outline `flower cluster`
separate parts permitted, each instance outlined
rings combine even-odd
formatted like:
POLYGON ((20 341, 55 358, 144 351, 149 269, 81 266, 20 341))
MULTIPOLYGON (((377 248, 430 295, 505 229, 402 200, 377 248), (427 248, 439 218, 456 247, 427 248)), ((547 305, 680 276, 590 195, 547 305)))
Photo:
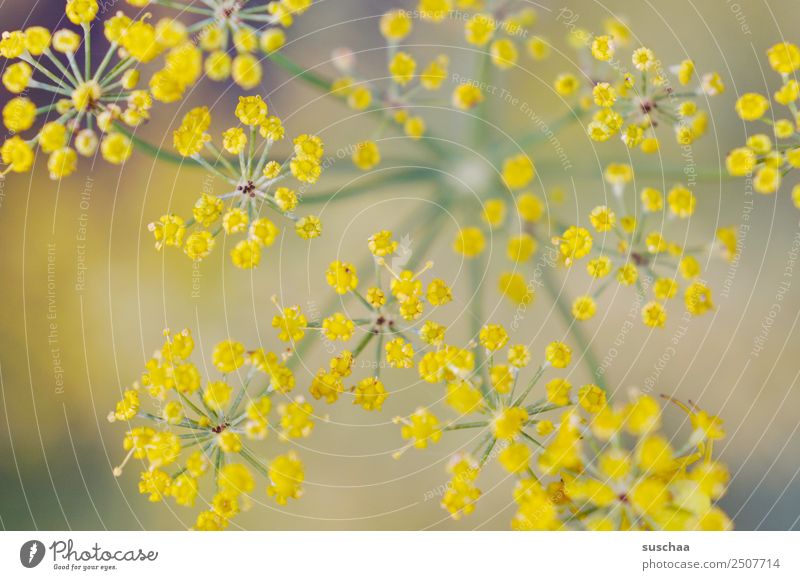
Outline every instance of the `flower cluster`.
POLYGON ((109 43, 98 63, 93 50, 91 31, 95 24, 99 8, 97 0, 67 0, 66 18, 80 30, 80 34, 69 27, 52 31, 40 26, 3 32, 0 41, 0 56, 12 62, 4 67, 2 82, 6 89, 17 96, 7 102, 2 111, 4 125, 13 134, 0 147, 0 155, 5 166, 1 173, 28 171, 34 162, 35 148, 48 155, 48 168, 51 178, 58 179, 72 174, 77 168, 78 156, 91 157, 98 151, 109 163, 122 164, 132 153, 132 141, 116 126, 119 121, 132 128, 148 120, 153 97, 147 90, 137 89, 140 73, 136 66, 154 60, 164 49, 156 38, 156 29, 144 19, 133 20, 119 12, 104 22, 104 38, 109 43), (27 95, 32 90, 50 99, 38 105, 27 95), (20 135, 37 125, 36 134, 27 140, 20 135))
POLYGON ((128 4, 138 7, 161 6, 178 11, 181 19, 196 14, 197 20, 188 26, 178 19, 166 18, 159 22, 160 40, 173 48, 164 67, 155 74, 151 83, 155 95, 162 101, 171 102, 180 98, 186 88, 198 78, 201 72, 214 81, 231 80, 245 90, 251 90, 260 84, 263 74, 261 62, 257 55, 259 49, 267 56, 280 49, 286 41, 285 30, 293 24, 295 16, 303 14, 312 4, 312 0, 279 0, 268 2, 252 0, 205 0, 199 3, 188 0, 126 0, 128 4), (190 35, 197 35, 196 41, 189 40, 190 35))
POLYGON ((530 35, 538 19, 538 13, 526 2, 514 1, 489 5, 481 2, 460 2, 459 8, 475 11, 464 23, 464 33, 466 41, 471 45, 486 50, 493 65, 499 69, 504 70, 513 68, 519 60, 519 52, 518 41, 525 39, 525 46, 529 55, 536 60, 542 60, 550 54, 550 45, 543 37, 530 35))
MULTIPOLYGON (((604 172, 620 214, 605 205, 595 207, 588 216, 594 235, 589 229, 576 225, 564 229, 561 235, 552 239, 559 249, 559 257, 564 266, 571 267, 587 257, 586 270, 590 278, 601 281, 594 293, 581 296, 574 301, 572 311, 576 320, 588 320, 595 315, 597 308, 595 301, 609 285, 604 279, 613 273, 617 283, 622 286, 635 286, 638 292, 641 317, 644 324, 651 327, 663 327, 667 319, 665 303, 680 293, 679 277, 688 282, 683 294, 686 309, 692 316, 700 316, 714 308, 711 290, 701 279, 701 263, 697 257, 710 249, 711 245, 694 248, 686 247, 664 238, 662 232, 667 219, 688 219, 695 210, 696 198, 690 189, 680 184, 674 185, 666 195, 652 187, 644 187, 640 193, 641 211, 639 220, 627 209, 625 188, 633 179, 633 169, 627 164, 610 164, 604 172), (647 293, 652 293, 652 300, 645 302, 647 293), (657 228, 648 227, 648 222, 656 224, 657 228), (599 238, 600 244, 594 242, 599 238)), ((719 234, 728 258, 733 259, 737 250, 736 234, 732 228, 723 228, 719 234)))
MULTIPOLYGON (((770 99, 762 94, 754 92, 743 93, 738 99, 735 106, 736 112, 741 119, 747 122, 757 122, 763 125, 765 132, 759 132, 749 135, 745 146, 738 147, 730 151, 726 159, 727 170, 733 176, 741 177, 753 175, 753 189, 758 193, 768 195, 778 190, 784 177, 793 169, 800 167, 800 139, 797 131, 800 121, 797 102, 800 97, 800 85, 794 75, 800 67, 800 49, 795 44, 784 42, 773 46, 767 52, 770 67, 781 76, 782 85, 773 94, 773 101, 785 108, 788 118, 770 109, 770 99)), ((795 186, 792 191, 792 197, 795 205, 800 209, 800 186, 795 186)))
POLYGON ((399 245, 390 231, 382 230, 369 237, 367 244, 375 262, 375 284, 359 291, 359 275, 357 267, 352 263, 336 260, 329 265, 325 277, 329 286, 340 296, 352 295, 366 311, 363 317, 352 318, 342 312, 334 312, 320 321, 309 321, 297 306, 282 308, 271 324, 278 329, 280 339, 289 342, 296 342, 302 339, 306 330, 318 331, 323 339, 332 343, 349 341, 361 333, 357 345, 351 350, 343 350, 330 360, 328 368, 320 368, 311 383, 310 392, 315 399, 324 399, 328 403, 334 403, 345 391, 344 380, 350 376, 354 362, 372 342, 376 342, 375 359, 369 367, 375 369, 375 374, 362 380, 350 389, 354 403, 369 411, 380 410, 388 394, 380 377, 382 366, 406 369, 414 367, 415 356, 429 349, 439 347, 444 341, 446 327, 429 319, 420 323, 426 304, 434 308, 446 305, 453 300, 451 289, 444 280, 435 277, 425 286, 419 277, 433 265, 429 261, 422 270, 416 273, 408 269, 394 270, 385 259, 394 256, 393 260, 405 261, 398 253, 399 245), (385 269, 390 275, 388 287, 384 287, 381 273, 385 269), (419 341, 415 346, 412 337, 418 337, 419 341))
POLYGON ((191 260, 201 260, 208 256, 215 246, 215 237, 223 231, 226 235, 245 234, 245 238, 237 243, 230 252, 235 267, 247 269, 256 267, 261 259, 262 248, 271 246, 279 234, 279 229, 268 217, 259 217, 265 207, 295 222, 295 231, 299 237, 308 240, 321 236, 322 227, 319 219, 311 214, 298 219, 294 212, 300 200, 296 191, 280 184, 290 175, 303 184, 317 183, 322 170, 323 143, 319 137, 305 134, 293 139, 293 155, 281 163, 270 159, 270 152, 274 143, 284 138, 284 129, 279 118, 268 115, 268 106, 260 96, 241 97, 234 113, 242 125, 229 128, 222 133, 222 147, 226 153, 239 158, 230 160, 214 145, 207 131, 211 123, 211 115, 207 107, 195 108, 185 115, 180 127, 174 132, 174 145, 180 154, 195 161, 223 180, 231 190, 219 196, 203 193, 194 205, 192 218, 185 220, 176 214, 166 214, 149 226, 155 237, 157 249, 167 246, 181 247, 191 260), (211 154, 208 160, 200 154, 205 151, 211 154))
POLYGON ((491 197, 482 201, 482 224, 463 227, 458 231, 452 244, 453 251, 467 259, 474 259, 481 255, 486 247, 487 230, 491 233, 492 239, 506 233, 505 256, 511 267, 500 274, 498 284, 499 292, 517 305, 529 305, 536 295, 520 271, 520 265, 529 261, 536 253, 539 245, 534 232, 535 225, 547 220, 545 201, 529 188, 537 174, 533 159, 522 153, 505 158, 502 163, 501 174, 502 183, 498 183, 498 189, 507 191, 509 195, 505 197, 491 197), (509 204, 514 211, 513 220, 509 215, 509 204), (512 198, 510 204, 506 197, 512 198))
POLYGON ((506 351, 506 362, 496 362, 495 358, 508 342, 508 335, 501 325, 489 324, 480 329, 479 343, 489 357, 487 382, 480 372, 455 372, 438 380, 446 384, 445 402, 459 417, 445 423, 429 410, 422 407, 409 416, 394 419, 401 425, 402 437, 410 442, 396 454, 397 458, 411 447, 422 449, 440 441, 444 433, 463 430, 478 431, 474 453, 458 452, 447 466, 451 476, 440 504, 456 519, 473 512, 482 493, 476 480, 492 459, 517 480, 513 495, 518 508, 511 525, 517 530, 612 529, 722 530, 731 528, 731 521, 714 503, 724 494, 729 475, 724 466, 712 460, 713 442, 725 436, 721 420, 701 410, 677 403, 689 416, 694 431, 685 445, 677 450, 658 430, 661 425, 661 406, 649 395, 636 394, 626 406, 611 406, 603 389, 591 383, 574 390, 568 379, 556 376, 547 382, 538 401, 526 401, 549 369, 565 369, 571 361, 571 350, 565 343, 553 342, 545 350, 545 363, 541 364, 522 388, 519 376, 532 360, 527 345, 510 345, 506 351), (623 433, 636 439, 628 448, 623 433))
POLYGON ((655 127, 662 123, 674 128, 677 144, 684 146, 691 144, 706 132, 709 116, 697 106, 698 99, 723 93, 725 87, 718 73, 709 73, 699 76, 693 61, 688 59, 666 70, 650 48, 642 46, 630 51, 629 63, 619 55, 619 49, 626 49, 631 45, 632 35, 625 23, 619 20, 606 20, 603 35, 595 35, 585 29, 577 28, 570 31, 568 39, 579 54, 578 59, 583 65, 579 75, 564 72, 555 79, 554 88, 563 98, 576 96, 581 108, 593 114, 587 126, 588 135, 596 142, 606 142, 617 134, 629 148, 652 154, 660 149, 655 127), (674 84, 669 75, 676 77, 678 88, 674 84))
POLYGON ((713 443, 725 436, 721 419, 695 407, 677 403, 689 416, 692 432, 687 441, 677 449, 670 439, 660 433, 662 409, 657 400, 649 395, 634 393, 626 405, 611 405, 602 397, 587 396, 579 391, 577 397, 578 407, 565 411, 537 455, 536 468, 520 476, 513 494, 518 508, 511 527, 520 530, 584 529, 589 530, 691 530, 720 531, 732 529, 732 520, 714 503, 725 494, 730 473, 725 466, 712 458, 713 443))
POLYGON ((251 469, 261 474, 267 479, 266 493, 281 504, 301 496, 305 468, 293 450, 275 457, 266 464, 250 447, 273 431, 283 440, 309 436, 313 428, 312 407, 300 397, 292 399, 287 395, 294 387, 294 375, 279 355, 259 349, 248 351, 238 341, 226 340, 216 345, 212 357, 213 367, 222 374, 221 380, 207 381, 204 387, 198 367, 188 360, 194 348, 194 341, 188 329, 171 335, 165 330, 165 343, 147 363, 141 381, 123 392, 122 397, 108 417, 111 422, 145 422, 151 425, 131 426, 122 441, 127 457, 114 471, 115 476, 121 476, 125 465, 132 460, 142 461, 139 489, 152 502, 174 500, 177 505, 192 507, 199 501, 206 508, 197 515, 195 530, 217 530, 226 528, 233 517, 249 506, 256 482, 251 469), (238 391, 229 382, 241 375, 247 366, 238 391), (143 409, 144 394, 152 401, 153 412, 143 409), (273 402, 278 396, 277 420, 270 418, 273 402), (267 385, 255 388, 261 376, 268 378, 267 385), (202 483, 211 478, 211 488, 205 493, 202 483))
MULTIPOLYGON (((380 20, 380 30, 387 43, 389 83, 381 83, 359 77, 356 68, 357 60, 354 54, 346 49, 341 49, 333 60, 339 74, 332 84, 333 94, 346 100, 349 107, 356 111, 377 110, 387 123, 396 123, 411 139, 420 139, 426 132, 426 121, 420 116, 412 114, 415 101, 421 91, 435 92, 440 88, 447 77, 449 58, 443 54, 436 55, 421 71, 417 60, 407 51, 402 49, 400 43, 412 33, 412 17, 409 12, 399 9, 385 13, 380 20)), ((367 171, 379 164, 381 159, 380 151, 375 140, 380 137, 383 125, 373 134, 371 139, 360 142, 353 148, 352 159, 354 165, 362 170, 367 171)))

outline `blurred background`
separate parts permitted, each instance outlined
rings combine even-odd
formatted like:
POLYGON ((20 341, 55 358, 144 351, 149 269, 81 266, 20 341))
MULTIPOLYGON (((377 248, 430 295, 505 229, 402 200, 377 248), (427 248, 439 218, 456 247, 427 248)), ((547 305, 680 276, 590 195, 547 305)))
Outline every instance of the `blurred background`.
MULTIPOLYGON (((121 390, 139 379, 145 361, 161 344, 161 329, 190 328, 198 342, 194 360, 202 368, 216 342, 231 336, 252 348, 282 349, 270 324, 274 311, 270 295, 321 313, 334 296, 324 281, 325 266, 333 259, 364 260, 368 235, 385 227, 416 240, 415 217, 436 192, 429 185, 412 183, 306 210, 323 216, 325 236, 308 245, 289 231, 264 254, 260 267, 252 272, 233 269, 223 246, 197 268, 178 251, 157 253, 146 225, 169 210, 186 215, 204 186, 205 172, 136 155, 122 168, 84 160, 77 174, 59 183, 49 180, 42 156, 31 173, 0 179, 0 305, 0 526, 5 529, 182 529, 191 525, 197 511, 150 503, 138 493, 135 468, 115 480, 110 470, 121 461, 124 426, 105 421, 121 390)), ((495 74, 495 81, 530 105, 534 115, 551 123, 568 111, 550 86, 557 73, 576 68, 570 59, 562 8, 578 17, 576 24, 598 33, 604 17, 624 17, 635 35, 634 44, 647 44, 667 64, 693 57, 699 71, 719 70, 728 92, 702 105, 710 110, 709 132, 692 150, 697 172, 698 209, 687 231, 687 245, 706 243, 718 227, 748 225, 738 263, 709 258, 706 277, 715 293, 716 311, 686 324, 676 303, 665 329, 650 331, 637 321, 606 370, 606 382, 621 396, 632 386, 691 400, 724 419, 729 437, 716 449, 733 474, 723 505, 739 529, 797 529, 800 515, 800 438, 797 432, 800 281, 792 278, 800 218, 790 199, 791 182, 774 196, 749 196, 744 181, 718 177, 727 150, 744 142, 747 132, 732 110, 738 93, 776 90, 779 78, 766 66, 766 48, 783 39, 796 42, 797 3, 793 0, 631 2, 623 0, 529 3, 540 15, 534 31, 554 44, 554 55, 540 62, 521 56, 522 72, 495 74)), ((410 383, 408 374, 387 372, 383 377, 391 394, 381 413, 367 413, 344 398, 332 406, 312 401, 319 416, 313 436, 295 445, 306 465, 306 495, 282 508, 257 489, 254 506, 235 523, 249 529, 507 529, 513 512, 512 483, 495 464, 480 476, 484 495, 473 515, 456 523, 438 506, 448 456, 470 442, 469 435, 449 436, 428 450, 391 458, 402 442, 392 417, 440 400, 442 388, 410 383)), ((414 7, 400 0, 319 0, 288 32, 287 56, 331 77, 330 52, 343 45, 359 52, 358 65, 364 76, 385 76, 385 56, 376 18, 389 7, 414 7)), ((595 148, 575 124, 527 150, 538 168, 536 189, 562 221, 573 222, 606 198, 601 171, 609 161, 628 161, 628 152, 620 142, 595 148)), ((449 249, 457 227, 479 223, 476 200, 493 194, 481 189, 485 151, 462 148, 466 130, 462 115, 422 110, 432 134, 443 135, 462 161, 444 169, 466 198, 443 223, 440 239, 429 253, 438 275, 453 283, 457 301, 441 311, 456 336, 468 341, 469 317, 462 314, 475 291, 461 261, 449 249)), ((309 132, 321 135, 331 156, 372 133, 376 122, 267 64, 261 91, 292 135, 309 132)), ((239 92, 204 80, 181 103, 155 106, 152 121, 137 132, 151 142, 171 147, 171 131, 190 106, 210 105, 216 132, 226 128, 239 92)), ((411 51, 425 62, 441 51, 451 56, 451 71, 473 74, 475 55, 464 43, 461 20, 436 26, 415 22, 411 51)), ((606 358, 629 318, 635 292, 624 289, 604 295, 598 316, 583 326, 599 359, 606 358)), ((565 337, 566 327, 543 292, 529 309, 511 341, 530 343, 538 358, 549 340, 565 337)), ((633 155, 638 182, 667 190, 687 163, 668 135, 660 156, 633 155)), ((60 1, 7 0, 0 5, 4 29, 59 24, 60 1)), ((497 265, 482 274, 484 310, 496 322, 510 323, 516 311, 497 291, 497 265)), ((514 138, 540 129, 520 109, 489 98, 494 121, 514 138)), ((338 157, 311 193, 332 191, 365 178, 338 157)), ((382 141, 384 157, 425 159, 408 139, 382 141)), ((325 364, 325 354, 314 348, 298 372, 298 393, 306 392, 312 371, 325 364)), ((558 275, 562 294, 571 302, 589 283, 584 274, 558 275)), ((665 431, 687 436, 684 415, 671 409, 665 431)), ((499 131, 486 127, 487 147, 509 139, 499 131)), ((572 383, 590 380, 583 364, 571 368, 572 383)), ((273 437, 264 447, 268 457, 287 448, 273 437)), ((489 249, 502 262, 503 240, 489 249)), ((106 9, 134 11, 122 1, 106 9)), ((683 221, 672 236, 683 238, 683 221)))

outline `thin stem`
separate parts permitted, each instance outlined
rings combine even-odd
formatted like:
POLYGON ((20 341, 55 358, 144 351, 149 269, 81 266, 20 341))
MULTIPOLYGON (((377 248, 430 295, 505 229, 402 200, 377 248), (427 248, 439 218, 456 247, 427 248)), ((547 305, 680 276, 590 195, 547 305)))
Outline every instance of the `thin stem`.
POLYGON ((83 23, 82 26, 84 33, 84 78, 88 79, 90 78, 91 64, 91 39, 90 28, 88 23, 83 23))
POLYGON ((480 382, 480 389, 484 397, 488 400, 489 394, 490 382, 488 378, 488 369, 484 368, 485 361, 484 352, 478 341, 478 337, 483 323, 483 310, 481 286, 484 262, 481 254, 470 261, 469 266, 469 273, 470 285, 474 290, 474 294, 470 302, 469 307, 471 327, 471 340, 477 341, 474 349, 476 370, 480 375, 485 377, 480 382))
POLYGON ((178 165, 195 166, 201 165, 197 161, 191 158, 187 158, 164 150, 160 147, 154 145, 138 137, 124 125, 118 122, 114 124, 115 129, 128 137, 137 149, 156 159, 178 165))
POLYGON ((542 271, 541 280, 546 291, 554 302, 561 317, 571 333, 579 350, 582 354, 582 359, 585 363, 594 379, 595 383, 606 392, 608 391, 603 375, 599 373, 600 366, 589 343, 582 330, 575 322, 569 305, 565 303, 553 276, 551 268, 544 268, 542 271))
POLYGON ((280 52, 273 52, 267 56, 271 61, 296 77, 310 84, 326 91, 330 92, 332 88, 332 82, 318 74, 306 69, 293 61, 280 52))

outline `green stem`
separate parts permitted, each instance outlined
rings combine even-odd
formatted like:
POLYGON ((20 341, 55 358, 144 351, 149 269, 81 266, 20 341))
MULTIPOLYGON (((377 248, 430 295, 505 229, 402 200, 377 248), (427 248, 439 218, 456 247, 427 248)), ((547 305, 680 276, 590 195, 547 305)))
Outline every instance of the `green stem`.
POLYGON ((399 171, 396 175, 370 180, 365 183, 339 189, 335 191, 318 194, 311 196, 303 196, 300 202, 307 205, 311 204, 326 203, 334 200, 339 201, 346 198, 355 197, 372 192, 376 190, 390 185, 410 182, 415 181, 424 181, 428 179, 429 175, 427 170, 419 169, 421 170, 409 170, 399 171))
POLYGON ((115 123, 114 126, 116 130, 128 137, 136 148, 157 160, 165 161, 176 165, 193 166, 200 166, 201 164, 195 160, 187 157, 187 158, 165 150, 146 141, 138 137, 125 126, 120 123, 115 123))
POLYGON ((477 341, 474 349, 475 359, 475 363, 478 374, 484 377, 480 384, 480 389, 484 397, 488 400, 490 387, 489 370, 484 367, 485 359, 483 349, 479 343, 479 334, 484 321, 483 316, 483 310, 481 286, 481 276, 484 269, 484 262, 482 254, 470 260, 469 269, 470 286, 474 289, 474 293, 469 305, 469 309, 471 321, 471 340, 477 341))
POLYGON ((332 83, 326 78, 303 67, 287 57, 280 52, 273 52, 267 56, 274 63, 295 76, 308 83, 328 92, 332 90, 332 83))
POLYGON ((484 421, 483 422, 479 422, 465 423, 449 425, 442 430, 446 431, 451 431, 456 430, 478 428, 485 427, 489 424, 484 421))

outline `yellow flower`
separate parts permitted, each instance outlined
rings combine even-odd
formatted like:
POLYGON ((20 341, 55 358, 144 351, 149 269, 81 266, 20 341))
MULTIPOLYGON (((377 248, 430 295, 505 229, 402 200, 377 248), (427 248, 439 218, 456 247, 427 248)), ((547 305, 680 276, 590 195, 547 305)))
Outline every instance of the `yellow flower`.
POLYGON ((442 433, 439 421, 428 409, 420 408, 405 421, 401 429, 401 434, 404 439, 410 440, 415 448, 422 449, 427 448, 428 444, 438 442, 441 438, 442 433))
POLYGON ((594 101, 597 106, 602 107, 611 107, 615 102, 617 98, 616 91, 609 83, 602 82, 595 85, 592 91, 594 101))
POLYGON ((497 459, 505 470, 512 474, 521 473, 527 470, 532 456, 532 453, 528 446, 519 442, 512 442, 500 454, 497 459))
POLYGON ((24 92, 28 86, 33 74, 33 69, 26 62, 18 62, 7 66, 2 76, 2 80, 3 84, 10 92, 18 94, 24 92))
POLYGON ((357 287, 358 283, 357 271, 354 265, 349 263, 343 262, 337 260, 330 264, 326 273, 326 281, 338 294, 343 295, 350 291, 354 291, 357 287))
POLYGON ((506 252, 508 259, 517 262, 522 262, 527 261, 536 250, 537 246, 536 240, 528 234, 524 233, 517 236, 510 237, 508 242, 506 252))
POLYGON ((167 493, 171 485, 172 481, 168 475, 162 471, 155 469, 154 470, 142 472, 139 487, 140 494, 148 495, 148 500, 152 502, 158 502, 163 500, 167 493))
POLYGON ((515 374, 507 365, 500 364, 496 364, 491 367, 489 372, 491 386, 498 392, 504 394, 510 392, 513 386, 515 374))
POLYGON ((441 345, 444 341, 446 331, 446 327, 428 319, 423 325, 419 332, 420 338, 428 344, 435 345, 441 345))
POLYGON ((387 230, 382 230, 369 237, 368 241, 368 246, 370 251, 374 256, 381 257, 393 254, 397 250, 398 242, 392 239, 392 232, 387 230))
POLYGON ((554 368, 566 368, 570 363, 572 351, 571 348, 562 342, 552 342, 545 348, 545 358, 554 368))
POLYGON ((492 229, 501 226, 505 218, 506 212, 506 207, 505 202, 501 199, 488 199, 483 205, 483 209, 482 218, 492 229))
POLYGON ((496 28, 496 24, 493 18, 487 14, 478 13, 472 16, 465 24, 465 33, 467 42, 477 46, 483 46, 490 41, 496 28))
POLYGON ((96 17, 99 7, 97 0, 68 0, 65 11, 68 19, 74 24, 85 24, 91 22, 96 17))
POLYGON ((109 133, 104 137, 101 143, 101 153, 104 159, 114 164, 122 164, 130 157, 133 151, 133 145, 128 137, 120 133, 109 133))
POLYGON ((637 70, 645 72, 654 69, 657 63, 654 55, 652 51, 644 46, 634 51, 632 57, 632 63, 637 70))
POLYGON ((488 350, 492 351, 496 351, 502 348, 508 341, 508 334, 501 324, 490 324, 482 327, 479 334, 480 343, 488 350))
POLYGON ((208 407, 214 411, 221 412, 227 406, 230 401, 233 388, 222 381, 215 381, 209 383, 203 393, 203 400, 208 407))
POLYGON ((777 72, 784 74, 790 74, 800 67, 800 50, 795 44, 784 42, 775 45, 769 49, 767 53, 770 66, 777 72))
POLYGON ((551 45, 543 38, 534 36, 529 39, 526 45, 529 55, 535 60, 543 60, 549 56, 551 52, 551 45))
POLYGON ((510 69, 518 60, 518 51, 513 41, 507 38, 504 38, 493 41, 490 47, 490 55, 494 65, 501 69, 510 69))
POLYGON ((16 97, 9 100, 3 108, 2 114, 5 127, 11 131, 17 133, 22 132, 30 128, 34 123, 36 116, 36 105, 26 97, 16 97))
POLYGON ((396 338, 386 343, 385 347, 387 364, 392 367, 401 368, 411 368, 413 364, 414 349, 412 344, 400 338, 396 338))
POLYGON ((613 57, 615 50, 614 42, 610 36, 603 35, 595 37, 592 43, 591 48, 592 55, 599 61, 608 61, 613 57))
POLYGON ((355 387, 354 392, 354 404, 360 405, 364 409, 368 411, 375 410, 380 411, 383 403, 388 395, 381 381, 376 377, 367 377, 359 382, 355 387))
POLYGON ((447 73, 449 61, 448 57, 440 54, 437 58, 430 62, 420 75, 420 84, 427 90, 433 91, 439 89, 441 85, 447 77, 447 73))
POLYGON ((467 414, 480 411, 483 407, 483 397, 480 391, 474 387, 469 382, 462 380, 458 380, 448 383, 445 401, 449 405, 456 411, 461 414, 467 414))
POLYGON ((230 252, 232 262, 237 268, 246 269, 251 269, 257 267, 260 262, 261 256, 261 246, 256 240, 240 240, 230 252))
POLYGON ((233 59, 231 72, 231 76, 235 83, 244 89, 249 90, 255 88, 261 82, 262 72, 262 68, 260 63, 254 55, 248 53, 239 54, 233 59))
POLYGON ((304 335, 304 330, 307 324, 307 320, 300 310, 299 306, 294 306, 282 309, 281 315, 276 315, 272 320, 272 326, 279 330, 279 339, 285 342, 296 341, 300 340, 304 335))
POLYGON ((672 213, 681 218, 686 218, 691 216, 694 212, 696 204, 696 198, 688 188, 681 186, 675 186, 668 192, 667 200, 672 213))
POLYGON ((507 440, 511 440, 518 436, 523 429, 529 418, 528 412, 523 407, 510 407, 500 410, 493 420, 491 425, 494 436, 499 439, 507 440))
POLYGON ((526 345, 511 345, 508 350, 508 360, 511 365, 517 368, 524 368, 530 363, 530 353, 526 345))
POLYGON ((588 295, 582 296, 575 299, 572 305, 572 313, 575 318, 582 321, 589 320, 595 315, 597 307, 596 303, 592 297, 588 295))
POLYGON ((435 22, 439 22, 446 17, 448 12, 452 9, 452 0, 419 0, 418 9, 421 17, 435 22))
POLYGON ((622 187, 633 180, 633 171, 631 165, 620 163, 610 163, 606 168, 604 174, 605 180, 611 185, 617 187, 622 187))
POLYGON ((581 387, 578 392, 578 401, 581 407, 583 407, 588 413, 596 414, 606 406, 606 393, 599 386, 592 384, 588 384, 581 387))
POLYGON ((700 282, 694 282, 687 287, 684 295, 686 308, 693 316, 698 316, 703 314, 714 308, 712 300, 711 291, 706 285, 700 282))
POLYGON ((389 70, 395 83, 401 86, 405 86, 413 79, 416 68, 416 61, 407 53, 399 51, 394 56, 389 65, 389 70))
POLYGON ((745 93, 737 101, 735 107, 737 113, 743 120, 750 121, 758 120, 765 114, 769 107, 769 102, 764 96, 757 93, 745 93))
POLYGON ((605 256, 601 256, 590 260, 587 264, 587 273, 594 278, 601 278, 606 276, 610 273, 612 266, 611 260, 605 256))
POLYGON ((454 89, 452 96, 452 103, 455 108, 462 110, 469 110, 473 108, 483 101, 484 97, 480 88, 472 84, 464 84, 460 84, 460 85, 454 89))
POLYGON ((426 297, 429 303, 434 306, 442 306, 452 301, 452 291, 445 281, 438 279, 434 279, 429 283, 426 293, 426 297))
POLYGON ((554 88, 558 94, 564 97, 568 97, 577 91, 580 85, 578 78, 574 75, 569 73, 564 73, 557 76, 554 82, 554 88))
POLYGON ((212 356, 212 361, 215 367, 222 373, 229 373, 241 367, 244 363, 245 348, 240 342, 230 339, 216 344, 212 356))
POLYGON ((533 163, 530 158, 523 154, 506 159, 503 164, 502 173, 503 180, 508 187, 512 189, 520 189, 525 187, 532 181, 535 176, 535 168, 533 163))
POLYGON ((612 230, 616 222, 616 214, 606 206, 596 206, 590 214, 590 220, 594 228, 599 232, 606 232, 612 230))
POLYGON ((412 21, 410 15, 404 10, 398 9, 384 13, 381 18, 379 23, 381 34, 387 39, 393 41, 403 40, 411 31, 412 27, 412 21))
POLYGON ((531 303, 535 296, 534 290, 529 285, 525 278, 518 272, 503 272, 499 278, 498 283, 499 289, 502 294, 518 305, 526 305, 531 303))
POLYGON ((276 502, 281 505, 285 505, 288 499, 299 499, 303 492, 301 486, 304 480, 304 467, 302 463, 294 452, 289 452, 288 454, 277 456, 269 465, 268 472, 270 483, 267 489, 267 493, 271 496, 275 497, 276 502))
POLYGON ((485 238, 481 230, 476 227, 466 227, 459 231, 453 243, 453 250, 457 253, 469 258, 473 258, 479 255, 483 250, 485 246, 485 238))
POLYGON ((536 195, 528 192, 519 194, 516 201, 518 214, 525 221, 532 223, 540 221, 544 213, 544 202, 536 195))
POLYGON ((320 236, 322 232, 322 228, 321 223, 318 217, 312 215, 308 215, 297 221, 295 228, 297 235, 302 238, 307 240, 315 238, 320 236))
POLYGON ((322 323, 322 328, 325 335, 329 340, 338 340, 347 341, 352 337, 355 327, 353 321, 347 318, 344 314, 337 312, 330 316, 325 318, 322 323))
POLYGON ((309 437, 314 427, 313 418, 313 409, 311 405, 305 402, 302 397, 298 397, 294 400, 287 404, 281 405, 278 409, 280 416, 281 434, 287 438, 294 438, 309 437))
POLYGON ((564 406, 570 404, 570 394, 572 386, 570 382, 565 379, 557 378, 548 382, 546 386, 546 395, 549 402, 556 405, 564 406))
POLYGON ((653 301, 643 305, 641 313, 643 323, 650 327, 662 327, 665 325, 667 317, 664 307, 658 302, 653 301))
POLYGON ((561 254, 564 258, 567 265, 571 264, 576 260, 580 259, 587 255, 591 250, 593 243, 592 236, 586 229, 576 226, 572 226, 565 231, 560 240, 559 249, 561 254))
POLYGON ((381 159, 380 152, 376 143, 372 141, 365 141, 357 144, 354 149, 352 156, 352 160, 355 166, 364 171, 367 171, 379 164, 381 159))
POLYGON ((317 373, 312 381, 309 391, 314 398, 318 400, 324 397, 327 403, 332 403, 338 400, 339 395, 344 391, 344 387, 341 376, 332 372, 327 374, 324 369, 320 369, 317 373))
POLYGON ((8 166, 8 170, 18 173, 26 172, 32 167, 34 156, 34 151, 28 143, 18 136, 14 135, 3 142, 2 147, 0 147, 0 156, 4 164, 8 166))

